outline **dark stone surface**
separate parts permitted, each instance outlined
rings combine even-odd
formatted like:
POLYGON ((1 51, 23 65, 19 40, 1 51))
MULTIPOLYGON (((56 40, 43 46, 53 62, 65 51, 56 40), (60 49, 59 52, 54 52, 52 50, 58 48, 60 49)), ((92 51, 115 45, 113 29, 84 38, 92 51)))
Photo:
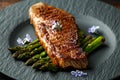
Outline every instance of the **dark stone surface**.
POLYGON ((119 62, 120 56, 120 48, 119 50, 120 44, 120 11, 115 8, 108 5, 99 1, 91 0, 33 0, 25 0, 27 1, 22 1, 4 9, 0 11, 0 72, 4 73, 5 74, 18 80, 108 80, 114 77, 116 77, 120 75, 120 60, 119 62), (22 23, 28 20, 28 10, 31 5, 40 1, 41 1, 54 6, 62 9, 67 11, 75 16, 75 18, 79 17, 79 15, 83 15, 90 16, 97 19, 101 21, 109 27, 113 32, 116 38, 116 43, 117 45, 115 49, 111 55, 107 60, 100 64, 95 67, 94 69, 90 70, 86 70, 84 71, 88 72, 88 76, 85 78, 81 77, 77 78, 72 77, 70 73, 68 72, 62 72, 56 73, 46 72, 36 71, 29 66, 25 66, 25 65, 23 62, 17 61, 12 58, 11 54, 7 49, 9 46, 9 41, 11 32, 21 23, 22 23))

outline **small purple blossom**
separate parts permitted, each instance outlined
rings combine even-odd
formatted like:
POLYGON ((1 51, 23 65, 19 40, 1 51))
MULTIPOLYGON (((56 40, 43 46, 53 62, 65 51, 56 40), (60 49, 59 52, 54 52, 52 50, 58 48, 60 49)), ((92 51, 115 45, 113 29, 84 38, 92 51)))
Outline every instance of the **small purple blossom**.
POLYGON ((101 28, 98 26, 93 26, 89 28, 88 31, 90 33, 96 33, 97 31, 97 29, 101 28))
POLYGON ((76 77, 88 76, 86 75, 88 74, 82 71, 77 70, 75 71, 71 71, 71 75, 75 76, 76 77))
POLYGON ((29 34, 26 34, 26 38, 25 36, 24 40, 30 42, 32 41, 32 39, 29 34))
POLYGON ((61 30, 62 27, 61 22, 59 22, 53 21, 52 23, 52 27, 53 31, 54 29, 61 30))
POLYGON ((24 45, 24 43, 22 39, 20 38, 18 38, 17 41, 18 44, 23 45, 24 45))
POLYGON ((56 24, 56 21, 52 21, 52 25, 56 24))
POLYGON ((17 43, 21 45, 27 44, 28 43, 32 41, 32 39, 29 34, 26 34, 26 36, 23 40, 20 38, 17 39, 17 43))

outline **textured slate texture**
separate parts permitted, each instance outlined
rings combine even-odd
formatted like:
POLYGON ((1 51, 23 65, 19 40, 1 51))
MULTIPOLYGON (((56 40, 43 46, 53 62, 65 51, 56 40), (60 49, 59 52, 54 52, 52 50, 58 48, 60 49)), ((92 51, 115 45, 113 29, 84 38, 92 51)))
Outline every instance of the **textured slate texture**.
POLYGON ((120 44, 120 11, 119 11, 113 7, 110 6, 98 1, 92 0, 28 0, 24 1, 19 2, 21 3, 16 3, 15 5, 8 7, 3 10, 0 11, 0 72, 1 72, 18 80, 107 80, 117 76, 120 75, 120 60, 119 62, 120 56, 120 48, 119 50, 120 44), (25 65, 23 62, 17 61, 12 58, 11 54, 7 49, 9 46, 9 38, 10 34, 18 24, 27 20, 28 20, 28 10, 31 5, 40 1, 41 1, 57 7, 65 10, 72 14, 76 17, 80 15, 88 15, 97 19, 103 22, 110 27, 110 28, 114 33, 117 39, 117 46, 113 53, 109 58, 108 60, 107 60, 103 63, 99 65, 93 70, 88 70, 88 77, 84 78, 75 78, 70 75, 70 73, 66 72, 53 73, 47 72, 36 71, 30 67, 25 65))

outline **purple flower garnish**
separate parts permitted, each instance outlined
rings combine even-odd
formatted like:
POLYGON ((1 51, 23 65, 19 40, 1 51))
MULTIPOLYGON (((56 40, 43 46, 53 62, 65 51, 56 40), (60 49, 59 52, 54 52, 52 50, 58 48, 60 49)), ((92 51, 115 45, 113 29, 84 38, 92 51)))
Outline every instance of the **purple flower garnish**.
POLYGON ((24 45, 24 43, 22 39, 20 38, 18 38, 17 41, 18 44, 23 45, 24 45))
POLYGON ((89 28, 88 31, 90 33, 96 33, 97 31, 98 28, 99 30, 99 26, 93 26, 89 28))
POLYGON ((75 71, 71 71, 71 75, 75 76, 76 77, 88 76, 86 75, 88 74, 82 71, 77 70, 75 71))
POLYGON ((53 21, 52 24, 52 29, 55 30, 53 29, 61 30, 62 27, 61 22, 60 20, 59 22, 53 21))
POLYGON ((29 34, 26 34, 26 36, 23 40, 20 38, 17 39, 17 43, 21 45, 27 44, 28 43, 32 41, 32 39, 29 34))
POLYGON ((32 41, 32 39, 29 34, 26 34, 26 38, 25 36, 24 40, 30 42, 32 41))
POLYGON ((56 24, 56 21, 52 21, 52 25, 56 24))

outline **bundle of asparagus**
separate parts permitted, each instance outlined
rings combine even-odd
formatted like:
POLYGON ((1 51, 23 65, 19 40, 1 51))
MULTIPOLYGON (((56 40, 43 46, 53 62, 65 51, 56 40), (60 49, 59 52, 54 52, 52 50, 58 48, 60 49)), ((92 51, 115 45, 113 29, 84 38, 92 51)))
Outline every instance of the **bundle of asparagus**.
MULTIPOLYGON (((32 65, 33 68, 38 69, 43 71, 47 70, 52 71, 56 71, 58 70, 58 66, 57 68, 56 66, 52 64, 51 60, 47 54, 46 52, 41 45, 39 40, 37 39, 32 42, 24 46, 18 46, 10 48, 8 49, 13 53, 12 57, 13 55, 13 58, 20 60, 25 61, 25 64, 28 65, 32 65)), ((85 36, 84 32, 80 30, 78 32, 80 39, 79 41, 78 39, 78 43, 86 53, 86 55, 87 55, 92 52, 97 48, 103 44, 105 40, 105 38, 103 36, 93 37, 90 35, 85 36)))

